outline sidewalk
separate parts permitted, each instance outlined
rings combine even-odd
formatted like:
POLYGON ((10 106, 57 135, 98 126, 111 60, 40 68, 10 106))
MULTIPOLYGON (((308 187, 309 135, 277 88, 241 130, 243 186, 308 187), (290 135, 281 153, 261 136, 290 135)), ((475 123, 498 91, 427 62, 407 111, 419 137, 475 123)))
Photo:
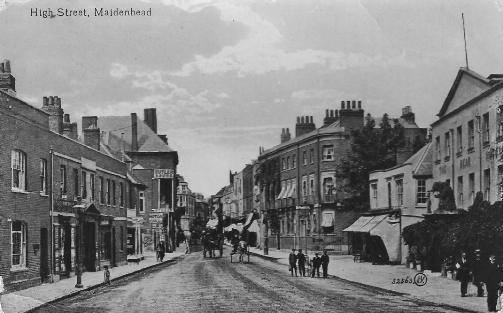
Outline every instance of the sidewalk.
MULTIPOLYGON (((5 294, 1 296, 1 305, 5 313, 10 313, 25 312, 50 302, 77 294, 85 290, 89 290, 99 286, 103 283, 103 270, 96 272, 84 272, 82 276, 82 282, 84 286, 82 289, 75 288, 76 280, 75 276, 52 283, 48 283, 22 290, 5 294)), ((144 254, 145 259, 138 264, 134 263, 130 263, 126 265, 115 267, 109 269, 112 282, 117 279, 139 272, 148 268, 154 267, 162 263, 156 261, 155 251, 148 254, 144 254)), ((173 253, 166 253, 164 263, 170 262, 185 253, 177 251, 173 253)))
MULTIPOLYGON (((414 284, 392 284, 393 279, 399 279, 406 278, 413 279, 418 271, 406 268, 405 265, 373 265, 368 262, 357 263, 353 262, 353 256, 349 255, 330 255, 330 260, 328 273, 343 279, 408 295, 417 299, 477 312, 487 312, 487 306, 486 297, 476 297, 476 288, 471 284, 469 284, 467 297, 460 297, 460 283, 452 279, 440 276, 440 273, 432 273, 425 271, 428 280, 425 286, 418 286, 414 284)), ((264 258, 275 259, 280 263, 285 265, 285 272, 287 272, 288 258, 289 251, 285 251, 270 249, 268 255, 264 258)), ((250 252, 263 257, 263 250, 250 248, 250 252)), ((309 258, 314 256, 311 252, 309 258)))

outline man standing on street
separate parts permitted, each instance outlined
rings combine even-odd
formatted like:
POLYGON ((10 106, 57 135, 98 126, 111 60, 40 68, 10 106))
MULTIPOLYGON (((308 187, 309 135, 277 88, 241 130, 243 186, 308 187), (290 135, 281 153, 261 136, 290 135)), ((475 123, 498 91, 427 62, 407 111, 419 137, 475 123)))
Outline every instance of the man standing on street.
POLYGON ((302 249, 299 249, 298 251, 297 258, 298 260, 299 274, 301 277, 305 277, 305 266, 306 256, 302 253, 302 249))
POLYGON ((315 253, 315 257, 312 260, 312 270, 311 277, 315 278, 315 272, 317 275, 317 277, 320 277, 320 272, 321 258, 319 257, 319 253, 315 253))
POLYGON ((326 250, 325 251, 324 249, 323 254, 321 257, 321 263, 323 271, 323 278, 327 278, 328 276, 328 271, 329 257, 326 250))
POLYGON ((470 279, 470 271, 471 269, 467 259, 466 254, 467 253, 463 252, 462 251, 460 260, 456 263, 457 273, 457 278, 460 282, 461 297, 465 297, 466 296, 468 283, 470 279))
POLYGON ((295 271, 295 275, 297 278, 297 270, 296 263, 297 257, 295 254, 296 249, 292 249, 292 251, 289 255, 289 264, 292 277, 293 276, 295 271))
POLYGON ((487 292, 487 296, 488 312, 497 312, 496 308, 498 296, 498 290, 503 279, 502 272, 500 266, 496 264, 496 258, 493 253, 489 258, 489 263, 485 272, 485 277, 484 281, 486 285, 487 292))

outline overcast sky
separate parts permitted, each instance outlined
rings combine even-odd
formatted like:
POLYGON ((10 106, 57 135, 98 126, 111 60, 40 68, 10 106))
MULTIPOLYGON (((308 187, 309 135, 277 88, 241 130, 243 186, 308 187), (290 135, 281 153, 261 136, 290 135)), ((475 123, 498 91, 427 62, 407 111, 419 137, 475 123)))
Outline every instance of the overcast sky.
POLYGON ((0 12, 0 58, 11 59, 19 96, 35 106, 41 106, 42 96, 53 95, 62 97, 64 110, 80 123, 81 115, 127 115, 136 111, 141 118, 145 107, 157 107, 159 133, 168 135, 170 145, 179 151, 179 171, 188 181, 192 190, 211 195, 228 183, 228 170, 238 171, 258 155, 259 145, 268 148, 278 144, 282 127, 289 127, 293 132, 296 115, 313 115, 317 126, 321 125, 325 108, 338 109, 341 100, 362 100, 364 109, 374 115, 400 115, 402 106, 411 105, 420 126, 425 127, 434 121, 458 69, 465 64, 461 12, 465 12, 470 68, 485 76, 503 71, 503 0, 381 1, 374 0, 314 1, 271 0, 267 1, 235 0, 219 1, 199 0, 143 1, 7 0, 7 4, 0 12), (49 19, 30 17, 30 8, 103 8, 107 8, 152 8, 152 17, 60 17, 49 19))

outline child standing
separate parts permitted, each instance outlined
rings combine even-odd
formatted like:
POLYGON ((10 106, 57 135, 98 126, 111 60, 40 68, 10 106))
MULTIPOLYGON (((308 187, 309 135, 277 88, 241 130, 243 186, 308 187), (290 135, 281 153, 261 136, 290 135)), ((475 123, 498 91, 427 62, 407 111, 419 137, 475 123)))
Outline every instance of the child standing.
POLYGON ((104 283, 108 285, 110 285, 111 284, 110 279, 110 275, 109 268, 106 264, 104 267, 104 283))

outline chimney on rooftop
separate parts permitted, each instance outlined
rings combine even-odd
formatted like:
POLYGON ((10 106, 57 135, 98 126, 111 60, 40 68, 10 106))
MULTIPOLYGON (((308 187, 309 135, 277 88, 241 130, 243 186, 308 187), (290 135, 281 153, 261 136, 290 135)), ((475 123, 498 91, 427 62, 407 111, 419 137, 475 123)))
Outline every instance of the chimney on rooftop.
POLYGON ((157 134, 157 125, 156 108, 147 108, 145 109, 144 110, 144 119, 145 123, 149 126, 152 131, 157 134))
POLYGON ((412 111, 411 106, 404 106, 406 107, 402 108, 402 113, 401 118, 405 120, 410 123, 415 123, 415 115, 412 111))
MULTIPOLYGON (((67 137, 77 140, 78 136, 77 123, 71 123, 70 116, 69 114, 64 114, 63 121, 63 129, 62 134, 67 137)), ((43 97, 46 98, 48 97, 43 97)), ((46 100, 45 98, 44 101, 46 100)))
POLYGON ((335 111, 333 110, 326 109, 326 112, 324 120, 323 126, 327 126, 337 121, 338 116, 338 112, 336 109, 335 111))
POLYGON ((49 126, 48 124, 50 130, 59 134, 63 134, 63 117, 64 113, 61 104, 61 99, 57 96, 43 96, 43 103, 42 110, 49 114, 49 126))
POLYGON ((295 137, 298 137, 315 130, 317 128, 316 127, 313 120, 313 116, 304 116, 299 117, 301 118, 297 117, 297 122, 295 132, 295 137))
POLYGON ((84 139, 84 144, 88 146, 97 150, 100 150, 100 146, 101 136, 100 130, 97 125, 97 120, 98 120, 97 116, 83 116, 82 119, 82 131, 84 139))
POLYGON ((282 134, 281 132, 280 142, 283 143, 289 141, 291 138, 290 131, 289 133, 289 128, 282 128, 282 134))
POLYGON ((16 95, 15 86, 15 79, 13 75, 12 77, 11 70, 10 61, 6 59, 4 61, 0 63, 0 90, 4 91, 10 94, 15 96, 16 95))
POLYGON ((137 151, 138 149, 138 134, 137 117, 136 113, 131 113, 131 124, 132 130, 131 149, 133 151, 137 151))
POLYGON ((364 112, 361 104, 361 100, 356 101, 356 100, 341 101, 341 108, 339 112, 339 116, 340 126, 345 128, 347 131, 357 129, 363 127, 364 123, 364 112))

